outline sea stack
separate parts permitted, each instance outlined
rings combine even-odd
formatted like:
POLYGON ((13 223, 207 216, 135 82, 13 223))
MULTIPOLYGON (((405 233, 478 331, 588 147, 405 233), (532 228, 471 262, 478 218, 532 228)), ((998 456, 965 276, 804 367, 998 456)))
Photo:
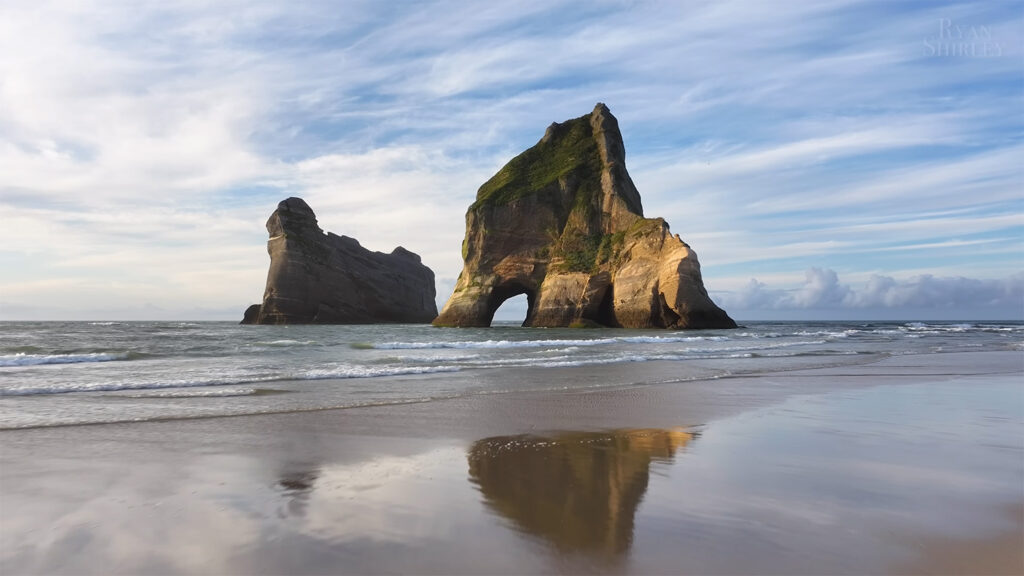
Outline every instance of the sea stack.
POLYGON ((561 123, 553 123, 537 144, 514 158, 480 188, 466 215, 466 234, 462 248, 464 267, 453 293, 434 324, 440 326, 489 326, 498 307, 508 298, 526 293, 529 307, 523 326, 545 327, 588 326, 689 329, 736 328, 735 322, 710 299, 703 285, 697 254, 660 218, 644 218, 639 194, 626 169, 624 146, 616 119, 604 104, 598 103, 591 114, 561 123))
POLYGON ((389 254, 367 250, 356 239, 324 232, 319 226, 314 212, 301 198, 291 197, 281 202, 266 224, 269 235, 268 248, 271 261, 262 304, 253 304, 245 312, 242 324, 358 324, 381 323, 427 323, 436 317, 434 274, 416 254, 398 246, 389 254))

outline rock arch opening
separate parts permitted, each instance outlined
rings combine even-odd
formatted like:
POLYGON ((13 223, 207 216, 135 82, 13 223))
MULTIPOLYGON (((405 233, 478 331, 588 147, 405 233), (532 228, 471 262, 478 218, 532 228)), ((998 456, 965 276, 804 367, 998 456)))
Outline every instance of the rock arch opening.
POLYGON ((514 321, 521 321, 522 326, 529 326, 529 320, 533 316, 536 292, 520 284, 514 283, 495 288, 488 299, 487 306, 487 326, 492 325, 495 320, 514 321), (501 314, 496 315, 500 307, 501 314))

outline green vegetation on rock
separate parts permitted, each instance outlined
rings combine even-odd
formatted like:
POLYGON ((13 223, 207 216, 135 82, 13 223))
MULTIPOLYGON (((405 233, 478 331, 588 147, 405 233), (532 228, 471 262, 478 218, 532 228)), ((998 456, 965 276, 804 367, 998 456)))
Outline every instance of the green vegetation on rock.
POLYGON ((606 234, 601 238, 596 257, 596 264, 602 264, 608 262, 615 262, 618 258, 623 247, 626 233, 624 230, 613 234, 606 234))
POLYGON ((573 207, 587 209, 592 208, 592 199, 600 188, 601 160, 588 115, 558 124, 553 124, 549 129, 550 133, 536 145, 512 159, 496 174, 481 186, 471 210, 484 205, 502 205, 537 192, 557 183, 559 179, 573 175, 581 179, 573 207))
POLYGON ((561 266, 555 266, 562 271, 569 272, 582 272, 589 273, 594 271, 596 267, 599 248, 601 241, 601 237, 564 234, 555 245, 553 256, 562 258, 561 266))
POLYGON ((556 242, 554 256, 561 258, 562 262, 555 268, 564 272, 575 272, 594 273, 604 264, 617 262, 624 247, 626 232, 622 231, 612 234, 605 234, 601 236, 575 236, 565 235, 556 242))

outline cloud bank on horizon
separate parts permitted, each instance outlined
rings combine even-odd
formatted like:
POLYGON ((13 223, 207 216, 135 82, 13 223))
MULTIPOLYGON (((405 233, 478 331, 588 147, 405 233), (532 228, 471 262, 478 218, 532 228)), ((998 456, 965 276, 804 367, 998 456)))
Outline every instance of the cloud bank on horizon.
MULTIPOLYGON (((1024 159, 1021 61, 1024 20, 1015 2, 790 2, 782 10, 763 3, 712 0, 686 3, 528 2, 471 6, 448 2, 379 3, 177 2, 137 5, 111 1, 8 3, 0 6, 0 203, 7 233, 0 251, 0 319, 239 319, 246 305, 260 300, 267 268, 264 222, 279 200, 292 195, 307 199, 325 229, 355 237, 371 249, 387 251, 400 244, 418 253, 437 274, 439 305, 446 299, 460 270, 464 214, 480 184, 517 153, 535 143, 549 123, 583 115, 603 100, 620 120, 631 172, 649 216, 663 216, 700 255, 707 289, 735 318, 1024 318, 1024 159)), ((512 304, 498 313, 521 318, 524 312, 512 304)))

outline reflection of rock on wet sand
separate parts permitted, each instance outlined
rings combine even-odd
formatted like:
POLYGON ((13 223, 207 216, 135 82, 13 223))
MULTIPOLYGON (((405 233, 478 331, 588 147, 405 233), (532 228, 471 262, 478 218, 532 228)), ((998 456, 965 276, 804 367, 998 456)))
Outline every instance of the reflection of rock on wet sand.
POLYGON ((307 510, 309 498, 319 474, 316 468, 306 470, 301 468, 282 472, 281 476, 275 487, 285 499, 283 505, 278 511, 278 517, 283 518, 292 516, 299 517, 304 516, 307 510))
POLYGON ((522 436, 493 437, 478 441, 470 449, 468 456, 470 479, 478 485, 487 505, 528 533, 542 537, 564 552, 602 552, 612 556, 624 553, 631 544, 635 511, 647 489, 651 461, 671 461, 675 453, 693 439, 697 434, 680 429, 645 429, 594 433, 566 433, 550 437, 522 436))

